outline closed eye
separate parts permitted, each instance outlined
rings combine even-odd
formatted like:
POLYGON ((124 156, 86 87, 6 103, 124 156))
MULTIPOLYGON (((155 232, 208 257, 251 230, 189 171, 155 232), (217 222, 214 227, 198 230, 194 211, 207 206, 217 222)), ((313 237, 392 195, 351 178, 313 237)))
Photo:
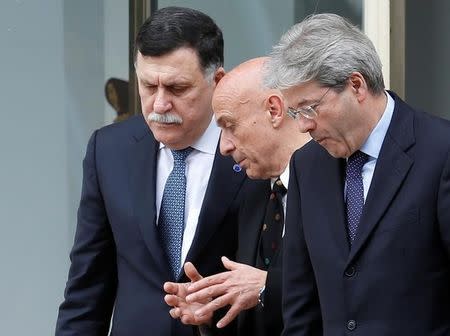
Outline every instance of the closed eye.
POLYGON ((186 86, 170 86, 169 88, 170 92, 171 92, 175 95, 181 95, 185 93, 187 91, 188 87, 186 86))

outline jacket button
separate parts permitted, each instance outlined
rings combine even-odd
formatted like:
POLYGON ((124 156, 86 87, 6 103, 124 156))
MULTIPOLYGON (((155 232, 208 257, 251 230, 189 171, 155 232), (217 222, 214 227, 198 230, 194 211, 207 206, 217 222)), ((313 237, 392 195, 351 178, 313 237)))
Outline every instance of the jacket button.
POLYGON ((356 271, 355 267, 351 266, 346 269, 344 275, 345 273, 345 276, 349 277, 353 277, 355 275, 356 271))
POLYGON ((347 323, 347 329, 351 331, 355 330, 356 328, 356 321, 354 320, 349 320, 347 323))

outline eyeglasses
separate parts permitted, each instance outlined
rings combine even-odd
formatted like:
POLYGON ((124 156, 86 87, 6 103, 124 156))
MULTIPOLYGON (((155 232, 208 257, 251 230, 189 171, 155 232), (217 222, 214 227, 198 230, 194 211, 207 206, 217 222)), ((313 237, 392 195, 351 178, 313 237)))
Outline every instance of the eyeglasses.
POLYGON ((331 87, 330 86, 327 90, 317 102, 311 105, 303 107, 298 107, 300 108, 295 109, 291 107, 288 107, 287 114, 294 119, 296 119, 300 115, 308 119, 314 119, 317 115, 317 113, 315 109, 322 101, 329 91, 330 91, 331 87))

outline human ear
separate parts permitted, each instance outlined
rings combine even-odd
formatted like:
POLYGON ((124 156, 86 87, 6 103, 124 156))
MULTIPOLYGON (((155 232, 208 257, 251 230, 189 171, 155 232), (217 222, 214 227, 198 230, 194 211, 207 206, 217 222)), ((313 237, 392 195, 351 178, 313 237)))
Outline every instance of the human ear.
POLYGON ((214 81, 216 85, 217 85, 220 80, 222 79, 225 74, 225 71, 223 67, 219 67, 215 72, 214 77, 214 81))
POLYGON ((284 117, 284 106, 283 101, 281 96, 277 94, 272 94, 267 98, 266 103, 266 109, 268 110, 270 119, 272 124, 273 124, 273 127, 278 127, 281 123, 284 117))
POLYGON ((360 101, 364 100, 368 92, 368 88, 367 83, 364 77, 361 73, 357 72, 354 72, 350 75, 349 80, 350 86, 352 91, 356 96, 359 102, 360 101))

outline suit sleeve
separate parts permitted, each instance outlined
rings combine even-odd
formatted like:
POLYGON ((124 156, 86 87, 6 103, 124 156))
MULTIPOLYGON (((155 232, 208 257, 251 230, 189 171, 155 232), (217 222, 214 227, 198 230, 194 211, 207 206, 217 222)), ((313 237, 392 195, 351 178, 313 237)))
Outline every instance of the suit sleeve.
POLYGON ((89 140, 85 158, 83 162, 83 179, 81 199, 78 211, 77 227, 73 246, 70 256, 71 263, 63 301, 60 307, 56 328, 56 336, 82 335, 87 336, 107 335, 108 333, 117 284, 115 244, 106 213, 102 196, 99 188, 96 164, 96 142, 97 132, 95 132, 89 140))
POLYGON ((282 273, 281 268, 273 268, 268 271, 265 285, 264 302, 264 306, 271 310, 271 313, 275 314, 279 314, 281 306, 282 288, 282 283, 281 279, 282 277, 282 273))
POLYGON ((448 256, 450 261, 450 151, 447 157, 441 177, 438 195, 437 213, 440 226, 442 239, 448 256))
POLYGON ((282 296, 282 309, 284 325, 283 336, 288 336, 292 335, 301 336, 309 336, 322 335, 322 325, 319 301, 318 297, 316 284, 303 229, 301 205, 301 197, 299 187, 298 174, 297 163, 294 156, 290 168, 290 180, 288 190, 286 224, 286 231, 284 239, 283 257, 282 296))

